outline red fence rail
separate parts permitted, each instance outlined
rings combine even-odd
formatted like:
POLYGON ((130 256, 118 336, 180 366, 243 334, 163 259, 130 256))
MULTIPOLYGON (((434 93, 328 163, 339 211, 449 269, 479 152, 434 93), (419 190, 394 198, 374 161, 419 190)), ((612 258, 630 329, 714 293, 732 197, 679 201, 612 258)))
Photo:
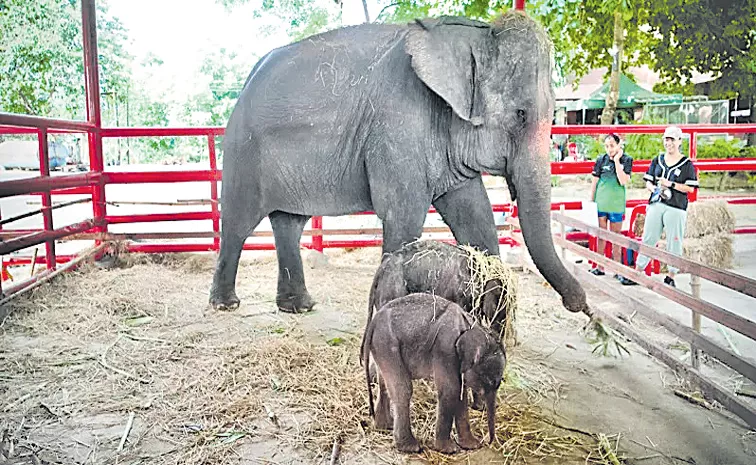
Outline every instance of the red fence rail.
MULTIPOLYGON (((192 128, 108 128, 97 131, 100 138, 202 136, 207 138, 208 156, 210 169, 196 170, 113 172, 103 172, 102 154, 89 157, 97 159, 97 163, 91 164, 89 173, 54 177, 42 176, 30 179, 9 181, 0 184, 0 197, 36 192, 56 194, 92 194, 95 226, 90 232, 100 233, 99 238, 108 238, 107 226, 113 224, 189 221, 212 221, 212 243, 171 244, 167 243, 133 244, 131 250, 145 252, 207 251, 219 251, 220 218, 218 181, 222 181, 222 171, 218 166, 215 137, 224 135, 224 127, 197 127, 192 128), (184 182, 210 182, 210 211, 121 215, 107 215, 105 209, 106 200, 104 187, 109 184, 165 183, 179 183, 184 182)), ((364 247, 381 245, 381 239, 359 240, 325 240, 323 236, 328 234, 328 230, 323 230, 323 217, 313 217, 309 233, 310 241, 303 243, 304 247, 320 250, 331 247, 364 247)), ((552 134, 605 134, 611 132, 622 134, 662 133, 666 125, 639 125, 635 126, 554 126, 552 134)), ((756 159, 696 160, 698 171, 756 171, 756 159)), ((714 134, 756 132, 756 125, 696 125, 682 127, 683 131, 694 139, 701 134, 714 134)), ((552 162, 550 171, 555 175, 589 174, 594 162, 552 162)), ((582 201, 554 202, 551 210, 559 210, 562 205, 568 210, 578 210, 582 208, 582 201)), ((508 203, 492 205, 494 212, 510 212, 517 217, 517 207, 508 203)), ((245 250, 272 250, 275 246, 271 243, 247 243, 245 250)), ((647 160, 637 160, 633 167, 633 172, 645 172, 651 162, 647 160)), ((756 200, 748 198, 727 199, 732 203, 750 203, 756 200)), ((643 204, 646 200, 628 200, 628 208, 643 204)), ((35 118, 21 121, 28 124, 38 124, 43 120, 35 118)), ((502 236, 499 243, 514 243, 510 237, 502 236)), ((193 233, 186 233, 185 238, 198 237, 193 233)), ((173 233, 173 240, 180 237, 181 233, 173 233)), ((749 233, 754 228, 745 228, 742 233, 749 233)), ((0 117, 0 124, 7 124, 5 120, 0 117)), ((361 212, 358 214, 373 214, 373 212, 361 212)), ((428 213, 436 213, 432 207, 428 213)))

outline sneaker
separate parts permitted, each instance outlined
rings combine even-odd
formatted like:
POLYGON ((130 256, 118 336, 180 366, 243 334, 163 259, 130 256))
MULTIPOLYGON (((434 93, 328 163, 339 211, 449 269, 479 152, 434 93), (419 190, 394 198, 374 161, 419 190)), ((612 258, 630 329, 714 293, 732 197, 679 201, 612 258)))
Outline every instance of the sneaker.
POLYGON ((621 284, 624 285, 628 286, 629 285, 635 285, 639 284, 623 276, 620 276, 618 279, 621 284))
POLYGON ((606 275, 604 274, 606 273, 598 268, 594 268, 588 272, 596 276, 601 276, 606 275))
POLYGON ((668 276, 666 276, 664 280, 664 283, 674 288, 676 288, 676 285, 674 279, 668 276))

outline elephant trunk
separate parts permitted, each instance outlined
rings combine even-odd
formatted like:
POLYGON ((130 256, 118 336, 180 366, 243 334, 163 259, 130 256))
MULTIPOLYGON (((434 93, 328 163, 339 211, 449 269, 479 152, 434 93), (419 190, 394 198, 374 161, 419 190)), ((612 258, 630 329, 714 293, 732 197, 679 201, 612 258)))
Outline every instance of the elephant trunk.
POLYGON ((496 403, 496 389, 486 393, 486 405, 487 417, 489 436, 489 444, 493 443, 495 436, 495 425, 496 403))
POLYGON ((543 119, 530 142, 523 149, 534 148, 536 153, 523 155, 513 168, 513 178, 518 194, 517 203, 521 229, 526 245, 535 265, 547 281, 562 297, 563 304, 569 311, 588 313, 585 292, 578 282, 566 269, 556 253, 551 232, 550 208, 551 204, 550 185, 549 138, 551 122, 543 119))

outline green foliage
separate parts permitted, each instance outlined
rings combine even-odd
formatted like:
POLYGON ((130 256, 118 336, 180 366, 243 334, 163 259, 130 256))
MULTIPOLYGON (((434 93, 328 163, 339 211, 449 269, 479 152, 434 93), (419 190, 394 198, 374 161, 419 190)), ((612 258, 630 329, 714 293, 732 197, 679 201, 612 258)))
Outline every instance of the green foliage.
POLYGON ((386 23, 407 23, 419 18, 442 15, 451 15, 464 16, 469 18, 487 21, 507 10, 511 7, 512 1, 494 0, 490 1, 482 0, 475 0, 435 2, 417 0, 401 1, 395 2, 386 0, 386 6, 375 20, 386 23))
POLYGON ((0 110, 8 112, 62 117, 79 113, 81 107, 70 97, 78 94, 83 86, 83 76, 80 70, 82 61, 80 20, 77 22, 78 1, 60 0, 4 0, 0 9, 0 110))
MULTIPOLYGON (((85 115, 82 35, 80 2, 76 0, 3 0, 0 4, 0 110, 8 112, 65 118, 83 119, 85 115)), ((127 32, 118 20, 109 15, 106 1, 98 1, 98 47, 100 67, 100 85, 103 92, 112 94, 123 102, 129 82, 130 55, 125 51, 124 45, 127 40, 127 32)), ((108 118, 107 107, 104 116, 108 118)))
MULTIPOLYGON (((699 144, 697 148, 697 159, 703 159, 726 158, 737 158, 741 156, 741 147, 743 143, 741 140, 734 138, 730 139, 722 138, 718 138, 707 144, 699 144)), ((756 147, 751 148, 756 149, 756 147)))
POLYGON ((573 76, 580 78, 596 67, 604 67, 611 68, 612 58, 609 52, 614 43, 614 11, 622 11, 625 28, 623 62, 622 67, 637 66, 648 62, 652 59, 648 52, 649 43, 654 40, 653 36, 629 25, 646 23, 650 11, 641 7, 636 0, 537 0, 532 8, 534 16, 541 20, 554 43, 556 64, 562 77, 573 76))
POLYGON ((704 73, 722 74, 711 88, 711 98, 731 98, 736 92, 747 95, 756 95, 756 49, 754 45, 756 38, 756 0, 643 0, 638 2, 642 7, 657 12, 647 18, 648 24, 660 39, 649 43, 649 51, 654 57, 653 66, 665 82, 678 83, 689 82, 694 70, 704 73))
POLYGON ((590 135, 578 135, 576 136, 570 136, 570 141, 577 144, 579 153, 584 155, 586 159, 594 160, 599 156, 605 153, 603 142, 603 137, 590 135))
POLYGON ((740 149, 739 157, 742 158, 756 158, 756 146, 748 146, 740 149))
POLYGON ((206 89, 190 98, 184 109, 185 116, 195 125, 224 125, 228 120, 238 97, 243 87, 246 78, 253 65, 244 61, 236 54, 222 48, 217 52, 212 52, 206 56, 199 70, 199 74, 210 78, 206 89))

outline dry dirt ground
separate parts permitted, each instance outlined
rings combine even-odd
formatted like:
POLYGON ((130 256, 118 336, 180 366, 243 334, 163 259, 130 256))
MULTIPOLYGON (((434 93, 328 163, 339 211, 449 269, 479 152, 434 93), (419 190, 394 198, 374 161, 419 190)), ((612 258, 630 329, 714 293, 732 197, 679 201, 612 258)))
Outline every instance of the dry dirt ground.
MULTIPOLYGON (((306 268, 308 287, 319 304, 312 313, 296 316, 277 312, 274 302, 277 271, 275 256, 259 254, 242 262, 238 278, 241 307, 234 312, 213 312, 206 307, 213 266, 212 256, 127 257, 128 263, 107 271, 88 264, 78 272, 66 274, 6 307, 11 312, 0 332, 0 463, 155 464, 330 464, 334 442, 340 446, 336 463, 353 464, 395 463, 683 464, 756 464, 756 434, 724 410, 693 405, 673 394, 673 389, 687 389, 674 373, 628 341, 631 356, 622 358, 596 356, 581 329, 587 319, 564 311, 555 292, 533 274, 520 274, 517 326, 519 345, 508 350, 507 376, 499 394, 497 442, 491 447, 450 457, 428 452, 407 456, 393 452, 389 433, 375 431, 369 418, 358 348, 364 323, 368 289, 380 257, 377 249, 327 251, 328 263, 306 268)), ((433 428, 433 396, 426 383, 416 383, 413 426, 421 442, 429 444, 433 428)), ((473 431, 485 436, 484 416, 473 413, 473 431)))

